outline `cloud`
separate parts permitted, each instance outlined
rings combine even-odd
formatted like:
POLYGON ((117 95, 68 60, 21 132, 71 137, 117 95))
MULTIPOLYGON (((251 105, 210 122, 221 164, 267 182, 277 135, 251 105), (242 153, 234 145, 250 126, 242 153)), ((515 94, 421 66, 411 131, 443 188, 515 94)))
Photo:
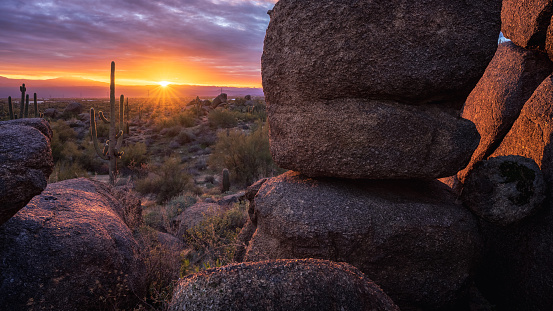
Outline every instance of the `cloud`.
POLYGON ((269 21, 267 11, 272 8, 276 0, 91 0, 42 0, 38 1, 2 0, 0 4, 0 63, 0 76, 8 70, 17 71, 17 67, 28 71, 33 67, 54 72, 95 70, 108 59, 117 59, 125 63, 146 66, 148 61, 154 66, 190 66, 198 70, 203 69, 225 76, 225 70, 231 70, 233 75, 242 68, 255 79, 260 80, 259 73, 264 34, 269 21))

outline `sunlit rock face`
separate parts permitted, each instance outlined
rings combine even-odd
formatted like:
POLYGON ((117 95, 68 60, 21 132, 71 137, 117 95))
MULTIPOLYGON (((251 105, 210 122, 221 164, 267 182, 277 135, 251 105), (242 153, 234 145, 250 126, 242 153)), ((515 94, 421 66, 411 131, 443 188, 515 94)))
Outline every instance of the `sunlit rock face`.
POLYGON ((547 29, 550 23, 551 17, 553 13, 553 0, 504 0, 501 14, 502 22, 502 33, 520 47, 531 49, 538 49, 543 50, 545 43, 547 29))
POLYGON ((12 218, 0 227, 0 310, 77 310, 132 309, 145 292, 145 266, 140 256, 139 246, 133 237, 131 230, 124 222, 122 201, 117 199, 105 188, 81 177, 48 185, 42 194, 34 198, 12 218))
POLYGON ((542 82, 524 106, 518 118, 508 133, 502 141, 500 145, 492 155, 492 157, 510 155, 520 155, 534 160, 540 167, 544 174, 545 179, 550 185, 553 181, 553 152, 551 144, 553 137, 553 124, 551 121, 553 118, 553 75, 550 75, 542 82))
POLYGON ((289 172, 264 182, 255 199, 255 210, 250 213, 252 223, 256 223, 256 231, 249 242, 245 260, 250 261, 283 258, 318 258, 341 262, 347 262, 358 268, 381 287, 402 310, 433 310, 437 309, 450 310, 465 298, 471 278, 471 274, 477 263, 481 242, 475 218, 468 210, 464 209, 447 187, 436 181, 358 181, 324 178, 312 179, 297 173, 289 172))
POLYGON ((458 174, 459 179, 463 182, 474 165, 478 162, 487 158, 499 145, 518 117, 525 103, 544 79, 553 72, 553 64, 549 59, 546 54, 542 52, 523 49, 510 41, 500 44, 495 55, 481 79, 469 96, 463 108, 461 116, 473 122, 476 126, 481 137, 479 146, 473 154, 469 165, 458 174))
POLYGON ((181 280, 175 289, 169 310, 212 310, 216 311, 239 310, 304 310, 308 311, 331 310, 351 311, 358 310, 395 311, 400 310, 393 302, 379 287, 356 268, 348 264, 312 259, 301 260, 280 260, 249 263, 235 264, 205 271, 188 276, 181 280))
POLYGON ((22 208, 36 195, 40 194, 46 187, 48 178, 53 169, 53 159, 50 144, 52 132, 48 122, 43 119, 22 119, 0 122, 0 226, 22 208))
MULTIPOLYGON (((268 106, 270 128, 300 127, 299 122, 318 126, 325 115, 348 116, 348 122, 354 125, 364 119, 388 118, 384 121, 393 125, 381 128, 382 132, 408 134, 412 125, 390 115, 382 115, 368 107, 377 103, 416 107, 422 110, 429 107, 449 108, 448 112, 458 119, 459 109, 481 76, 496 50, 500 24, 501 1, 409 1, 405 0, 389 1, 317 0, 280 0, 270 13, 271 19, 266 35, 262 63, 263 86, 268 106), (347 101, 355 102, 354 109, 347 101)), ((377 154, 395 156, 395 150, 373 142, 377 140, 370 127, 361 137, 351 137, 360 141, 355 147, 343 148, 341 137, 329 137, 326 131, 317 133, 315 127, 304 137, 300 131, 292 135, 283 135, 281 131, 270 130, 273 157, 281 167, 300 171, 310 176, 321 176, 318 172, 296 165, 300 160, 286 161, 305 149, 338 149, 342 152, 335 157, 365 154, 369 148, 376 150, 365 155, 367 161, 377 154), (322 140, 328 145, 317 145, 322 140)), ((383 178, 380 172, 365 171, 355 175, 334 173, 344 161, 329 160, 324 176, 356 178, 383 178)), ((466 165, 473 150, 467 147, 455 150, 454 158, 463 160, 456 162, 436 162, 449 172, 458 170, 461 162, 466 165)), ((476 134, 459 131, 448 135, 467 138, 453 142, 468 146, 468 139, 475 140, 476 134)), ((408 154, 412 147, 414 152, 420 143, 416 138, 402 148, 405 155, 419 156, 415 152, 408 154)), ((449 175, 436 176, 435 170, 412 176, 430 179, 449 175)), ((401 174, 392 171, 384 178, 404 178, 411 172, 401 174)), ((318 151, 313 154, 305 153, 304 162, 314 161, 318 151)), ((324 119, 324 128, 334 127, 337 132, 340 126, 324 119)), ((415 132, 425 137, 434 135, 433 130, 415 132)), ((361 166, 356 157, 347 160, 354 166, 361 166)), ((426 118, 417 116, 420 124, 426 122, 426 118)), ((374 168, 382 165, 374 159, 374 168)), ((440 118, 438 113, 432 118, 440 118)))

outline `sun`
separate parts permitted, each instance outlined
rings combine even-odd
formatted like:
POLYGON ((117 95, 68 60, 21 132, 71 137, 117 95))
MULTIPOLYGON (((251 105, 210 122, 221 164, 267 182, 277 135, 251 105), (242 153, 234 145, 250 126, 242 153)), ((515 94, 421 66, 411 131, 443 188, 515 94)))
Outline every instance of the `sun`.
POLYGON ((166 87, 171 84, 171 82, 165 81, 161 81, 156 83, 163 87, 166 87))

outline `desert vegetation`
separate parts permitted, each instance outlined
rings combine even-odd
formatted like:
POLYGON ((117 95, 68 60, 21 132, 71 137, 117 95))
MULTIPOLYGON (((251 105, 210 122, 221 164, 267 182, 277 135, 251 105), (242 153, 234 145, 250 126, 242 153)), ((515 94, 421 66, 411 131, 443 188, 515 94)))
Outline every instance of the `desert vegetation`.
MULTIPOLYGON (((124 131, 114 184, 130 196, 141 199, 142 218, 129 225, 142 245, 148 272, 148 292, 138 310, 162 310, 166 308, 176 281, 180 277, 206 269, 232 263, 236 249, 238 234, 247 220, 247 204, 244 199, 235 203, 223 204, 215 210, 207 210, 194 224, 182 225, 183 213, 193 206, 200 204, 214 205, 225 196, 238 194, 257 179, 283 173, 273 162, 270 155, 264 98, 234 98, 213 107, 210 99, 196 97, 162 102, 146 99, 126 99, 125 111, 129 125, 121 124, 124 131)), ((104 99, 40 100, 36 108, 50 124, 53 132, 51 143, 55 166, 48 183, 80 177, 85 177, 109 183, 109 162, 98 156, 93 138, 102 150, 110 135, 109 123, 101 121, 96 112, 101 110, 105 119, 111 119, 110 102, 104 99), (94 108, 96 121, 91 122, 90 108, 94 108), (93 136, 90 130, 91 124, 96 129, 93 136), (68 112, 69 106, 78 107, 68 112)), ((9 120, 18 109, 10 99, 11 105, 0 99, 0 120, 9 120)))

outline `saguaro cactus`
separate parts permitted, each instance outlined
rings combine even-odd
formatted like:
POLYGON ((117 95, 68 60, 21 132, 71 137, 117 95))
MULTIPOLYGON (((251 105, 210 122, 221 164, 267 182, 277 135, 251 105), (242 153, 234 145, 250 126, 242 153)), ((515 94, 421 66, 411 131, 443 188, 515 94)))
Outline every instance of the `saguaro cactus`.
POLYGON ((26 89, 25 84, 22 84, 22 86, 20 86, 21 95, 20 108, 20 114, 22 118, 24 116, 24 112, 25 96, 26 89))
POLYGON ((27 94, 26 97, 24 111, 24 118, 28 118, 29 110, 29 94, 27 94))
POLYGON ((39 116, 38 106, 37 99, 37 93, 34 93, 33 99, 34 103, 34 114, 35 118, 38 118, 39 116))
POLYGON ((230 189, 230 175, 229 170, 225 168, 222 172, 222 185, 221 189, 222 193, 228 192, 230 189))
POLYGON ((95 149, 98 155, 105 160, 109 160, 109 169, 110 183, 114 184, 117 176, 117 159, 121 157, 123 153, 120 149, 122 145, 123 141, 124 107, 124 96, 121 94, 119 108, 119 126, 116 133, 116 120, 115 116, 116 112, 115 103, 115 62, 112 61, 111 65, 110 88, 110 121, 105 117, 101 111, 99 111, 99 117, 106 123, 110 123, 109 134, 109 138, 104 145, 103 151, 100 149, 97 136, 95 113, 94 108, 91 108, 90 115, 91 125, 90 123, 91 135, 95 149))
POLYGON ((13 120, 14 118, 14 114, 12 100, 11 96, 9 96, 8 99, 8 104, 10 120, 13 120))

